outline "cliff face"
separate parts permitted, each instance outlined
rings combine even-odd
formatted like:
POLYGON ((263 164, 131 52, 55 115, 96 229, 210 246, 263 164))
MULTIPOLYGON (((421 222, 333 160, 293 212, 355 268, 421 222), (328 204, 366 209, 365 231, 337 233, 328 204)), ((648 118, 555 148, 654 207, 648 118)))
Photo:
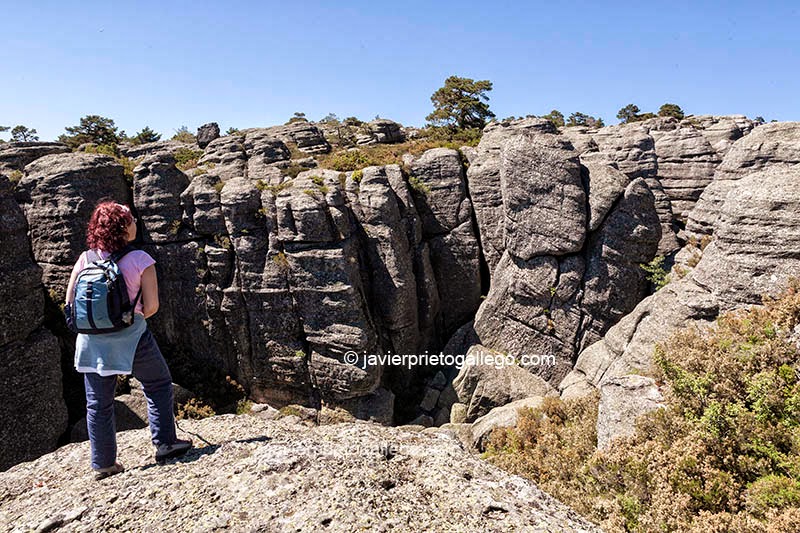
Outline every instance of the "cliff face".
POLYGON ((27 235, 28 226, 23 213, 13 198, 11 182, 0 173, 0 302, 0 387, 3 399, 0 403, 0 442, 4 450, 0 455, 0 471, 21 461, 32 459, 53 449, 67 426, 67 412, 63 397, 58 340, 48 329, 43 326, 45 293, 42 283, 42 270, 33 260, 27 235))
MULTIPOLYGON (((99 154, 70 153, 55 143, 11 143, 0 148, 1 173, 15 173, 16 191, 7 188, 5 200, 19 222, 2 233, 2 254, 28 249, 26 284, 44 286, 50 312, 63 300, 70 269, 83 248, 85 225, 96 202, 106 196, 132 205, 139 219, 139 245, 156 258, 162 310, 148 321, 170 363, 187 369, 186 378, 209 368, 237 379, 253 399, 273 404, 339 407, 365 418, 403 422, 421 414, 427 423, 448 421, 453 403, 452 372, 430 377, 436 369, 366 366, 345 361, 345 353, 415 353, 444 350, 462 354, 478 343, 495 351, 553 356, 553 363, 526 368, 554 386, 572 370, 577 356, 637 306, 648 290, 641 264, 678 247, 677 228, 713 172, 716 177, 766 125, 733 143, 748 131, 746 119, 699 118, 693 123, 662 119, 601 129, 567 128, 562 134, 545 120, 529 119, 489 124, 478 147, 458 151, 441 147, 404 160, 406 165, 375 166, 347 174, 319 168, 311 156, 331 150, 322 131, 310 123, 246 130, 219 138, 217 128, 204 128, 202 147, 169 141, 122 149, 136 164, 131 176, 116 159, 99 154), (196 167, 184 172, 178 168, 188 152, 198 159, 196 167)), ((402 139, 394 126, 376 123, 372 143, 402 139)), ((70 336, 58 333, 65 368, 69 368, 73 350, 70 336)), ((39 417, 55 395, 51 386, 30 412, 39 417)), ((65 395, 80 398, 79 384, 67 373, 65 395)), ((770 155, 792 161, 780 141, 770 155)), ((6 365, 3 379, 18 380, 21 371, 6 365)), ((20 330, 15 339, 27 338, 35 328, 20 330)), ((60 358, 53 344, 49 358, 60 358)), ((7 341, 0 353, 12 353, 7 341)), ((24 321, 39 326, 42 318, 24 321)))

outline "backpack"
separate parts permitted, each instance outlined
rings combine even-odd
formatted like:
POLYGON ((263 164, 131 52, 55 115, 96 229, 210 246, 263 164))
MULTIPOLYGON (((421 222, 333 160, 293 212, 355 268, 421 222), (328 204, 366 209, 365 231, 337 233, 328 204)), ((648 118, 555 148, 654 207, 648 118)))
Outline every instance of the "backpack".
POLYGON ((93 257, 96 258, 80 271, 75 281, 73 303, 65 307, 64 312, 68 328, 75 333, 94 334, 102 334, 121 330, 132 325, 134 320, 134 310, 141 294, 141 287, 133 302, 130 302, 126 284, 122 273, 117 264, 123 256, 134 249, 130 244, 115 252, 105 260, 92 250, 87 251, 87 262, 93 257))

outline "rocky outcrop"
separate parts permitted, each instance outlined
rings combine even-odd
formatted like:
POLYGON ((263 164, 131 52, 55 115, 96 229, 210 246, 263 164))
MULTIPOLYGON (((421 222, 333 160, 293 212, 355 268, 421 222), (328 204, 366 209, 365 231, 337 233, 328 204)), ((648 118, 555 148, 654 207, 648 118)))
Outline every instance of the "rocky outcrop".
POLYGON ((800 177, 800 164, 792 166, 774 165, 741 179, 728 194, 721 208, 720 218, 714 229, 714 238, 703 253, 703 257, 692 274, 692 278, 699 286, 707 288, 720 304, 721 311, 761 302, 761 295, 774 294, 782 288, 788 278, 800 274, 800 177))
POLYGON ((549 122, 527 119, 488 131, 469 169, 469 186, 493 283, 474 319, 476 341, 489 348, 517 356, 528 355, 527 369, 555 385, 570 371, 580 348, 600 338, 613 323, 633 309, 644 294, 647 285, 640 264, 652 260, 660 238, 660 226, 654 205, 654 198, 644 179, 631 177, 609 165, 608 158, 588 157, 584 166, 567 138, 555 135, 549 122), (491 263, 490 254, 502 252, 499 261, 491 263))
POLYGON ((727 152, 722 162, 715 172, 713 181, 706 187, 689 216, 686 228, 687 236, 699 238, 712 233, 720 214, 720 210, 728 194, 739 180, 755 171, 778 164, 791 165, 800 163, 800 122, 782 122, 765 124, 754 129, 750 134, 734 143, 727 152))
POLYGON ((173 155, 180 150, 199 150, 199 146, 193 143, 187 143, 171 140, 159 141, 135 145, 126 144, 120 145, 119 149, 122 156, 127 157, 133 160, 137 160, 150 155, 164 153, 173 155))
POLYGON ((16 197, 25 214, 29 227, 29 235, 35 261, 43 270, 42 278, 47 289, 54 291, 54 301, 63 302, 72 267, 85 246, 86 229, 89 218, 99 200, 108 198, 121 202, 130 203, 130 194, 122 166, 111 157, 97 154, 81 153, 64 153, 44 156, 27 165, 24 170, 24 176, 17 185, 16 197))
POLYGON ((20 465, 0 475, 0 527, 47 530, 59 527, 78 530, 194 530, 347 531, 395 528, 405 531, 438 531, 462 529, 472 531, 546 531, 583 532, 600 531, 527 480, 507 473, 467 452, 452 432, 438 429, 431 434, 363 422, 307 427, 292 416, 275 421, 251 416, 228 415, 197 421, 181 421, 181 428, 193 436, 198 447, 181 459, 159 467, 153 463, 149 431, 144 429, 119 434, 119 458, 127 470, 103 481, 101 491, 89 472, 89 443, 70 444, 31 463, 20 465))
POLYGON ((502 146, 509 138, 522 134, 527 131, 538 133, 556 133, 556 129, 551 122, 541 119, 525 119, 516 121, 493 122, 485 127, 481 141, 475 150, 474 156, 470 158, 470 164, 467 174, 470 196, 474 206, 482 251, 490 270, 494 270, 505 248, 504 239, 504 212, 500 173, 502 160, 500 154, 502 146))
POLYGON ((202 125, 198 128, 196 137, 198 146, 202 149, 204 149, 214 140, 220 137, 220 130, 219 125, 215 122, 202 125))
POLYGON ((722 159, 702 131, 692 127, 679 127, 670 131, 658 132, 650 130, 655 139, 655 150, 658 161, 658 178, 666 195, 670 199, 672 212, 677 220, 684 221, 707 185, 711 182, 715 171, 722 159))
POLYGON ((296 145, 299 151, 310 154, 328 153, 332 148, 325 138, 323 132, 315 125, 305 121, 296 121, 285 125, 275 126, 266 129, 271 136, 284 142, 296 145))
MULTIPOLYGON (((546 381, 517 365, 504 363, 500 358, 503 354, 496 353, 492 355, 499 357, 495 365, 484 362, 462 366, 452 383, 455 393, 454 399, 467 407, 463 421, 472 422, 495 408, 515 401, 534 396, 545 396, 554 390, 546 381)), ((491 354, 491 350, 476 344, 467 352, 467 357, 480 358, 481 352, 491 354)), ((451 405, 442 406, 450 413, 451 405)))
POLYGON ((33 261, 26 233, 28 228, 24 215, 13 197, 11 183, 0 173, 0 281, 0 301, 4 302, 0 310, 0 388, 3 392, 3 400, 0 404, 0 470, 4 470, 18 462, 30 460, 54 449, 60 436, 67 429, 67 413, 62 391, 59 342, 43 324, 44 318, 45 294, 41 279, 42 269, 33 261))
POLYGON ((655 410, 664 406, 664 400, 655 381, 651 378, 638 375, 625 375, 619 377, 611 378, 604 382, 600 389, 600 398, 598 407, 597 430, 597 448, 601 450, 607 448, 615 438, 632 435, 635 431, 635 421, 641 415, 655 410))
POLYGON ((656 155, 655 142, 645 126, 636 123, 625 125, 611 126, 602 128, 593 134, 593 139, 599 147, 599 151, 606 156, 621 171, 632 178, 643 178, 655 198, 655 205, 661 224, 661 239, 658 250, 658 254, 665 254, 677 250, 679 246, 673 225, 673 214, 669 197, 665 194, 663 186, 658 177, 658 161, 656 155))
POLYGON ((10 173, 13 171, 22 171, 26 165, 41 157, 51 154, 65 153, 70 151, 66 145, 55 142, 8 142, 6 143, 0 143, 0 172, 10 173))
POLYGON ((707 325, 722 311, 760 303, 763 295, 775 295, 784 289, 788 279, 800 272, 800 227, 796 222, 800 216, 800 164, 790 167, 776 165, 736 181, 722 206, 712 242, 706 247, 696 267, 643 301, 607 333, 602 340, 589 347, 580 354, 574 369, 561 384, 562 397, 581 396, 611 380, 632 373, 647 373, 651 371, 654 345, 678 329, 689 324, 707 325))
POLYGON ((356 136, 356 141, 358 145, 381 144, 387 144, 403 142, 406 138, 401 124, 387 119, 377 119, 366 124, 364 128, 365 132, 356 136))
POLYGON ((140 222, 140 243, 157 261, 161 311, 148 321, 163 351, 187 379, 202 369, 214 368, 244 384, 253 399, 278 405, 294 403, 318 406, 320 401, 361 413, 391 410, 392 395, 375 395, 382 384, 406 403, 420 382, 411 373, 386 376, 381 365, 345 362, 345 354, 413 353, 440 348, 451 334, 472 317, 480 302, 479 250, 459 152, 446 149, 429 151, 413 164, 414 188, 398 166, 371 167, 349 175, 329 170, 306 170, 292 180, 285 176, 280 167, 289 159, 289 149, 266 130, 250 130, 211 141, 193 171, 181 173, 170 150, 151 150, 134 169, 131 202, 121 167, 112 158, 88 153, 44 157, 29 165, 18 195, 29 219, 35 256, 46 269, 45 283, 62 298, 71 265, 84 247, 85 224, 97 198, 107 196, 132 203, 140 222))
POLYGON ((752 131, 759 124, 743 115, 711 116, 713 115, 693 115, 683 120, 682 123, 688 125, 701 129, 703 135, 717 152, 720 156, 724 156, 735 142, 752 131))

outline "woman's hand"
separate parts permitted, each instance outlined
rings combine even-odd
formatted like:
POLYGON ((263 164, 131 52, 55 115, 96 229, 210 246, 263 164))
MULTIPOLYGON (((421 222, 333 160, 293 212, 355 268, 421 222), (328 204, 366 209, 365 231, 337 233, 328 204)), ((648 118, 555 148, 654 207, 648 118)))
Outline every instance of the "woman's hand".
POLYGON ((151 265, 142 272, 141 279, 141 284, 143 309, 145 318, 148 318, 157 312, 159 308, 158 285, 155 265, 151 265))

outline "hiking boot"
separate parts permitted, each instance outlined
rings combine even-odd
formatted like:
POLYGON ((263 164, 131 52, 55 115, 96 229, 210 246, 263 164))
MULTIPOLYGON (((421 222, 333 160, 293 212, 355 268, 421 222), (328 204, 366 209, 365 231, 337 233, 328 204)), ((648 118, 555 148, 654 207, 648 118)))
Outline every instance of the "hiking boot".
POLYGON ((105 468, 95 469, 95 480, 101 480, 118 473, 124 472, 124 466, 120 463, 117 462, 113 465, 105 468))
POLYGON ((158 445, 155 456, 156 462, 160 464, 169 459, 180 457, 187 453, 192 448, 193 444, 191 440, 180 440, 180 439, 171 444, 164 444, 158 445))

